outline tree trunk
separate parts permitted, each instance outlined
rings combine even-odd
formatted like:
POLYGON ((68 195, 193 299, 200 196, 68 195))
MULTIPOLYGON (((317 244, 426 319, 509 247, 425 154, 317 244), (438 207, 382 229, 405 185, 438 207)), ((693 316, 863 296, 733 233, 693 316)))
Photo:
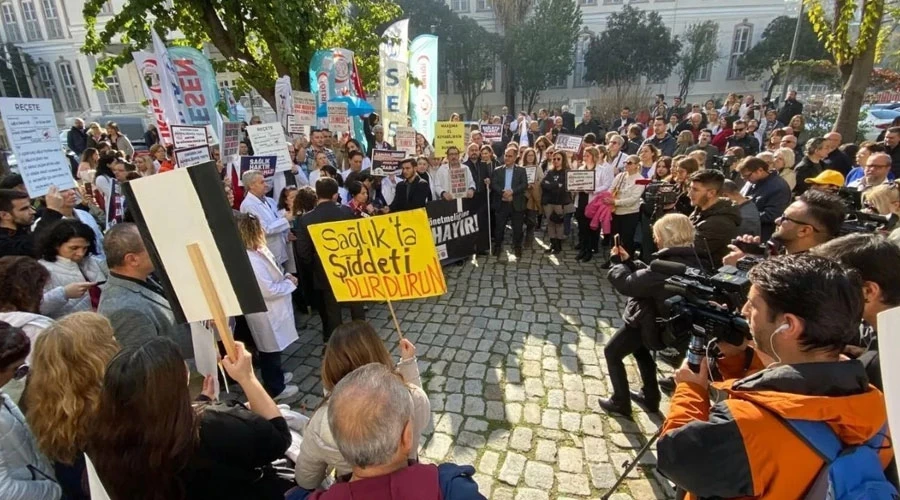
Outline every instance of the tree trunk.
MULTIPOLYGON (((856 138, 860 109, 864 101, 865 94, 869 84, 874 64, 876 44, 872 38, 867 49, 849 65, 849 75, 844 80, 841 106, 835 123, 834 130, 841 134, 845 142, 854 142, 856 138)), ((847 66, 841 68, 844 74, 847 66)))
POLYGON ((781 71, 773 71, 769 86, 767 91, 766 98, 768 100, 770 100, 774 89, 777 85, 781 75, 781 71))
POLYGON ((515 71, 511 65, 506 64, 506 70, 504 76, 506 80, 505 95, 505 103, 509 110, 509 113, 515 116, 516 112, 515 108, 516 94, 515 71))

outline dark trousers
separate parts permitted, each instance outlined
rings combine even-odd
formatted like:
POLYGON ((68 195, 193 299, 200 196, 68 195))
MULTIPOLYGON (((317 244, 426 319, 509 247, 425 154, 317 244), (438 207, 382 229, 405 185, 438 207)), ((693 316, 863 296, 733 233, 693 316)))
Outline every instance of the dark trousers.
POLYGON ((281 393, 285 389, 284 376, 282 371, 281 352, 275 352, 269 353, 258 351, 259 366, 261 373, 263 386, 268 394, 272 397, 274 397, 281 393))
POLYGON ((595 252, 599 250, 599 230, 593 230, 590 226, 590 220, 586 217, 584 207, 577 207, 576 209, 575 216, 578 223, 578 230, 579 242, 582 249, 588 249, 595 252))
POLYGON ((630 395, 626 369, 623 361, 627 355, 633 355, 637 363, 643 384, 643 392, 648 402, 657 402, 661 400, 660 392, 656 376, 656 364, 650 351, 643 345, 640 329, 626 325, 620 328, 609 341, 604 349, 610 381, 613 387, 612 399, 617 403, 630 403, 630 395))
POLYGON ((641 236, 641 260, 649 264, 651 256, 657 251, 656 245, 652 237, 652 221, 651 216, 642 212, 640 224, 641 236))
MULTIPOLYGON (((330 288, 323 290, 318 290, 320 299, 318 310, 322 324, 323 330, 323 341, 327 342, 335 328, 342 324, 342 317, 341 304, 336 299, 333 292, 330 288)), ((365 320, 365 311, 362 302, 348 302, 352 320, 365 320)))
POLYGON ((523 238, 524 211, 516 211, 510 202, 501 202, 495 211, 494 240, 494 251, 499 252, 502 246, 506 225, 509 221, 512 225, 513 248, 521 250, 523 238))
POLYGON ((634 213, 625 215, 613 214, 611 227, 613 235, 619 234, 620 244, 631 256, 635 255, 636 248, 634 238, 638 226, 640 221, 640 213, 634 213))

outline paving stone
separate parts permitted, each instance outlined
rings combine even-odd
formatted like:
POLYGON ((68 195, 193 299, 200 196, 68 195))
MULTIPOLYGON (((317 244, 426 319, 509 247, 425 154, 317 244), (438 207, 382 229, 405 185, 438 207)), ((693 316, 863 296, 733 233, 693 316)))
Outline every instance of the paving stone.
POLYGON ((582 450, 570 447, 563 447, 559 449, 559 469, 562 471, 581 474, 583 467, 582 450))
POLYGON ((543 462, 553 463, 557 463, 557 446, 555 441, 543 439, 538 439, 535 454, 535 458, 543 462))
POLYGON ((560 411, 555 409, 547 409, 542 412, 541 426, 548 429, 558 429, 559 425, 560 411))
POLYGON ((445 434, 435 433, 429 441, 424 451, 424 455, 435 460, 443 460, 449 451, 453 443, 453 438, 450 436, 445 434))
POLYGON ((541 489, 545 491, 552 489, 554 481, 554 470, 552 466, 534 461, 529 461, 526 465, 524 479, 527 486, 541 489))
POLYGON ((582 474, 573 474, 562 472, 558 472, 557 477, 558 491, 561 493, 566 493, 580 495, 589 495, 591 491, 589 486, 587 477, 582 474))
POLYGON ((500 471, 498 478, 501 481, 512 486, 516 486, 524 469, 526 462, 526 457, 522 455, 512 452, 507 453, 507 454, 500 471))
POLYGON ((541 410, 539 405, 535 403, 526 403, 524 406, 524 419, 527 423, 534 424, 539 424, 541 421, 541 410))
POLYGON ((467 396, 465 399, 465 407, 463 412, 465 415, 478 416, 484 416, 485 410, 485 404, 484 400, 479 397, 473 396, 467 396))
POLYGON ((477 467, 478 471, 493 477, 499 463, 500 454, 494 451, 487 450, 482 455, 477 467))
MULTIPOLYGON (((515 500, 545 500, 549 499, 549 495, 547 491, 529 488, 519 488, 516 493, 515 500)), ((526 481, 528 477, 526 470, 526 481)))
POLYGON ((516 427, 513 431, 509 441, 509 447, 516 450, 523 451, 529 451, 532 446, 533 431, 529 428, 525 427, 516 427))
POLYGON ((503 451, 507 450, 510 433, 507 429, 497 429, 490 434, 488 438, 488 447, 499 450, 503 451))

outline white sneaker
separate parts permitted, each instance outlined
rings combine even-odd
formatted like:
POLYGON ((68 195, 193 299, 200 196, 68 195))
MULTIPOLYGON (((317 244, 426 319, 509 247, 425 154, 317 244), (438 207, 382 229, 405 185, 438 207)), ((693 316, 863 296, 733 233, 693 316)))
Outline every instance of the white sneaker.
POLYGON ((295 385, 286 385, 283 391, 272 399, 276 401, 285 400, 290 398, 298 394, 299 388, 295 385))
POLYGON ((292 381, 293 377, 293 373, 291 372, 283 372, 284 383, 287 384, 292 381))

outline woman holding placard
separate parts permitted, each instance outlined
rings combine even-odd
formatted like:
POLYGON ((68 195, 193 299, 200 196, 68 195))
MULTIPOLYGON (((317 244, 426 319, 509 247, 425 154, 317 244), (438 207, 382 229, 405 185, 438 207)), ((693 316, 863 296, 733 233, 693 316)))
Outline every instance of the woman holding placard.
POLYGON ((572 205, 572 197, 568 191, 566 177, 569 166, 568 159, 564 152, 554 152, 550 157, 552 165, 541 182, 542 200, 547 221, 547 236, 550 240, 550 246, 545 253, 556 254, 562 252, 562 243, 565 238, 564 225, 566 207, 572 205))
MULTIPOLYGON (((645 188, 645 184, 637 182, 643 179, 641 171, 641 161, 637 155, 630 155, 625 162, 625 172, 621 173, 615 178, 611 192, 614 196, 605 201, 614 209, 612 220, 612 234, 619 237, 621 247, 625 249, 630 255, 634 255, 636 250, 635 239, 635 233, 639 225, 641 197, 645 188)), ((600 267, 608 270, 612 264, 608 261, 600 267)), ((647 148, 646 144, 642 149, 647 148)), ((647 258, 650 256, 641 256, 647 258)))
POLYGON ((585 148, 583 155, 583 166, 579 169, 594 172, 595 184, 595 189, 591 192, 584 191, 577 193, 575 216, 578 223, 578 231, 579 241, 576 249, 580 250, 575 260, 587 262, 591 260, 594 252, 599 251, 599 230, 593 230, 590 226, 590 220, 585 214, 586 208, 600 192, 608 190, 612 181, 603 179, 607 172, 597 167, 606 161, 607 151, 605 147, 600 145, 585 148))
POLYGON ((528 147, 523 148, 521 166, 526 170, 528 182, 526 193, 526 212, 525 223, 526 231, 524 245, 525 248, 531 248, 533 244, 535 230, 539 227, 539 222, 538 215, 541 211, 542 207, 542 190, 541 185, 544 175, 540 167, 538 166, 537 155, 533 148, 528 147))

